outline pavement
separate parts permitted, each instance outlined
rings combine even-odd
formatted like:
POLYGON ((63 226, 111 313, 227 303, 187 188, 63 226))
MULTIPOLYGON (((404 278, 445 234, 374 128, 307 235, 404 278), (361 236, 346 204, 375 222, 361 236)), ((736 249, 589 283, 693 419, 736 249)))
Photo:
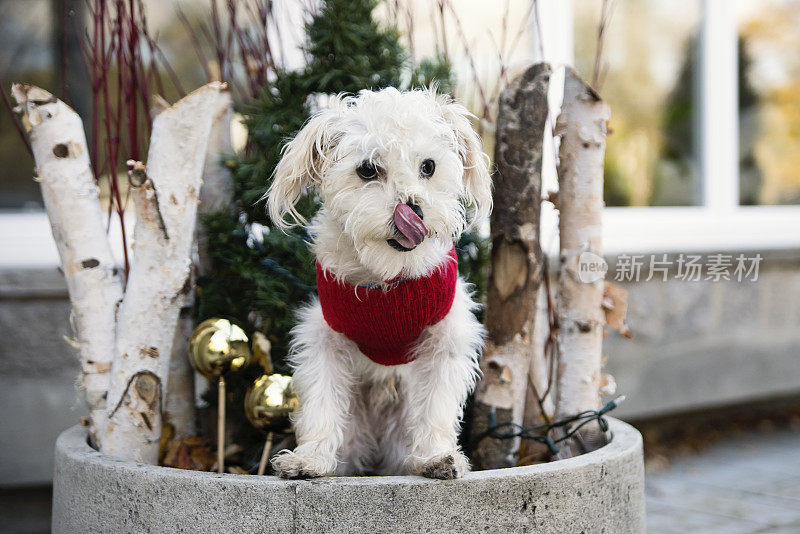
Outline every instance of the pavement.
POLYGON ((50 526, 52 495, 52 489, 48 486, 39 486, 37 487, 0 488, 0 534, 46 534, 50 532, 50 526))
POLYGON ((787 429, 728 436, 695 455, 672 460, 667 468, 655 469, 649 464, 646 479, 647 515, 648 533, 653 534, 756 534, 800 534, 800 431, 787 429))

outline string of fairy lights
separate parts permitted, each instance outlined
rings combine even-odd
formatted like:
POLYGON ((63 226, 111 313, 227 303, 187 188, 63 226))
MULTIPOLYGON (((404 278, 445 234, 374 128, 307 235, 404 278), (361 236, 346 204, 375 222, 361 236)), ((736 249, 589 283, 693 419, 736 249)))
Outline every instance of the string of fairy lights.
POLYGON ((589 423, 596 421, 603 433, 608 431, 608 422, 604 416, 618 406, 626 397, 620 396, 606 403, 600 410, 587 410, 574 415, 551 422, 527 427, 511 422, 497 423, 496 411, 492 410, 489 415, 488 426, 487 430, 476 436, 471 442, 473 450, 484 439, 489 438, 505 440, 518 438, 536 441, 546 445, 553 456, 558 458, 561 452, 558 445, 578 436, 578 432, 589 423), (558 430, 561 435, 557 437, 550 435, 558 430))

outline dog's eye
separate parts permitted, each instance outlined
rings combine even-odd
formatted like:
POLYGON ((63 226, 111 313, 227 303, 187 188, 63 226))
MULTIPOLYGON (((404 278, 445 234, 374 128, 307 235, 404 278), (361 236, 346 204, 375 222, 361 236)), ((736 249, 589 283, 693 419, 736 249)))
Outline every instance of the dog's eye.
POLYGON ((428 178, 434 174, 435 168, 435 162, 431 159, 427 159, 422 162, 420 169, 421 176, 428 178))
POLYGON ((376 166, 372 163, 366 160, 360 163, 356 169, 356 172, 362 180, 368 181, 376 179, 378 174, 378 170, 376 166))

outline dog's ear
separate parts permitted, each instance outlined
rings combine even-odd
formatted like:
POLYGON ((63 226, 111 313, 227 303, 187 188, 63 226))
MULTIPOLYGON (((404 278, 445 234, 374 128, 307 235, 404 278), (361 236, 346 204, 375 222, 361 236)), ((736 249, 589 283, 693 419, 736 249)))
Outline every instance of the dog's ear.
POLYGON ((492 184, 489 169, 489 158, 483 153, 481 139, 472 126, 469 118, 475 117, 462 105, 452 101, 448 96, 445 100, 441 100, 443 116, 454 131, 464 170, 464 200, 475 208, 475 212, 471 225, 482 220, 488 216, 492 208, 492 184))
POLYGON ((329 128, 338 115, 335 109, 325 109, 312 116, 294 138, 283 147, 283 155, 275 171, 272 183, 267 193, 269 215, 273 223, 282 228, 287 228, 295 224, 303 224, 307 221, 295 208, 305 189, 310 186, 320 183, 326 162, 334 141, 329 128), (284 220, 288 213, 292 221, 284 220))

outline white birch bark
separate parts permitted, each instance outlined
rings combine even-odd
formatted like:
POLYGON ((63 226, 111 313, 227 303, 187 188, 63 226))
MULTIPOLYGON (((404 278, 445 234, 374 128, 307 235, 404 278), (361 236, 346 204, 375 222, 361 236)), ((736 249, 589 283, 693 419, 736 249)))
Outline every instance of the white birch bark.
MULTIPOLYGON (((600 408, 601 353, 604 319, 602 304, 604 284, 602 275, 584 272, 582 277, 579 269, 589 260, 602 258, 603 165, 609 108, 572 68, 566 68, 564 99, 557 125, 557 133, 561 134, 558 201, 560 213, 560 262, 558 292, 559 341, 561 358, 559 373, 557 407, 558 417, 571 416, 581 411, 600 408)), ((599 427, 587 424, 584 441, 596 442, 599 427)))
POLYGON ((233 102, 229 91, 225 91, 218 97, 217 106, 213 113, 213 123, 209 139, 204 166, 204 172, 203 185, 200 192, 200 204, 198 209, 201 214, 206 214, 232 210, 233 192, 233 183, 230 169, 223 164, 220 156, 233 153, 231 137, 231 125, 233 118, 233 102))
POLYGON ((110 455, 151 464, 157 462, 164 393, 167 387, 171 351, 183 297, 191 288, 189 275, 199 192, 207 147, 214 116, 209 110, 214 110, 225 86, 216 81, 192 93, 154 119, 144 183, 132 190, 137 217, 135 232, 135 260, 130 271, 126 294, 119 311, 116 347, 108 396, 108 420, 101 438, 101 450, 110 455))
POLYGON ((173 339, 168 376, 164 410, 164 418, 172 426, 174 439, 181 439, 195 434, 195 373, 188 359, 189 342, 194 328, 192 305, 193 299, 186 298, 186 303, 179 312, 179 316, 173 339))
POLYGON ((114 262, 98 197, 98 190, 91 171, 87 146, 81 119, 72 109, 49 93, 36 87, 15 84, 12 89, 23 123, 29 134, 36 164, 36 180, 40 183, 44 202, 60 257, 71 301, 72 315, 82 371, 80 383, 85 392, 90 415, 90 433, 97 442, 97 430, 104 426, 106 394, 114 349, 116 309, 122 298, 122 282, 114 262))
MULTIPOLYGON (((194 290, 185 295, 173 344, 165 405, 165 416, 173 426, 176 439, 194 434, 195 400, 198 394, 195 390, 205 391, 208 386, 208 380, 193 371, 188 358, 189 342, 194 324, 193 318, 194 290)), ((203 172, 203 181, 199 194, 198 216, 223 211, 229 212, 232 208, 233 198, 233 184, 230 170, 222 164, 220 159, 223 155, 232 153, 231 136, 231 123, 233 115, 233 103, 229 91, 223 91, 217 100, 206 153, 203 172)), ((199 216, 196 225, 197 246, 193 253, 195 270, 191 274, 201 276, 208 274, 211 268, 207 251, 208 244, 199 216)), ((194 287, 194 275, 191 286, 194 287)))

